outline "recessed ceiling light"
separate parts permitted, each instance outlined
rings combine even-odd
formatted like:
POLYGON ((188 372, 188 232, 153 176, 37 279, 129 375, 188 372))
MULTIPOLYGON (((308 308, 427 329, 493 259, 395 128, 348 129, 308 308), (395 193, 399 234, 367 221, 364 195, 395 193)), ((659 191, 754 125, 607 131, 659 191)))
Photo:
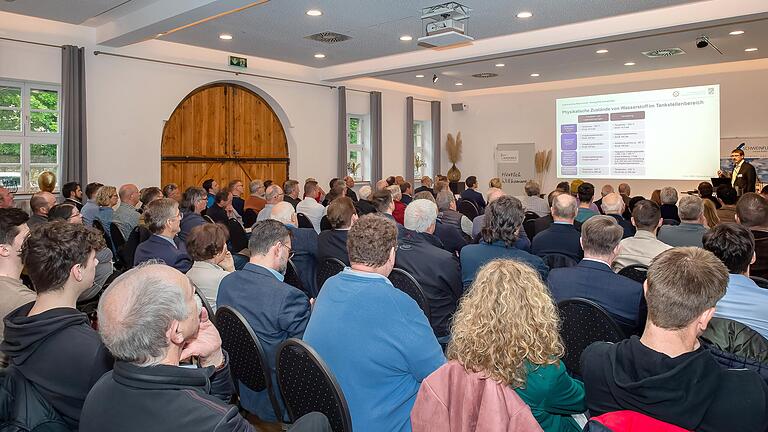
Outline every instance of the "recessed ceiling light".
POLYGON ((753 52, 758 51, 758 48, 748 48, 743 51, 747 52, 753 52))
POLYGON ((322 14, 322 13, 320 10, 312 9, 306 11, 306 15, 315 17, 317 16, 321 16, 322 14))
POLYGON ((745 33, 743 30, 735 30, 730 32, 729 35, 735 36, 737 35, 741 35, 745 33))
POLYGON ((414 77, 419 78, 424 78, 424 75, 422 74, 418 74, 414 77))
POLYGON ((495 64, 495 67, 503 67, 506 65, 503 63, 499 63, 495 64))
POLYGON ((623 64, 626 66, 633 66, 637 64, 634 62, 628 62, 623 64))
POLYGON ((219 37, 220 39, 225 40, 232 40, 233 38, 234 37, 230 34, 220 34, 219 37))
POLYGON ((463 83, 462 82, 459 82, 455 83, 455 86, 463 86, 463 83))
POLYGON ((600 49, 596 51, 594 51, 598 54, 603 54, 608 53, 608 50, 606 49, 600 49))
POLYGON ((316 53, 318 54, 314 54, 314 57, 318 59, 322 59, 326 57, 326 55, 321 53, 316 53))
POLYGON ((533 15, 532 13, 527 11, 522 11, 524 12, 520 12, 516 15, 518 19, 519 18, 523 19, 532 17, 533 15))
POLYGON ((399 39, 402 41, 411 41, 413 39, 412 36, 408 35, 403 35, 402 37, 401 35, 399 39))
POLYGON ((538 77, 541 75, 538 73, 533 73, 529 75, 532 77, 538 77))

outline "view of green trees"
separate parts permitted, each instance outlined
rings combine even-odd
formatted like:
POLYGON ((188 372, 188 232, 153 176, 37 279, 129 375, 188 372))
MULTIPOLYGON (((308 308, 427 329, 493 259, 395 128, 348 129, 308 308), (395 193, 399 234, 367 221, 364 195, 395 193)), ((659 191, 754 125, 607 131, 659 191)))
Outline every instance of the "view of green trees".
MULTIPOLYGON (((58 132, 58 113, 57 115, 59 96, 57 91, 33 89, 30 92, 29 108, 30 106, 30 130, 36 132, 47 132, 54 133, 58 132), (49 110, 54 112, 41 112, 36 110, 49 110)), ((13 87, 0 87, 0 130, 9 131, 21 131, 21 101, 22 95, 21 88, 13 87)))

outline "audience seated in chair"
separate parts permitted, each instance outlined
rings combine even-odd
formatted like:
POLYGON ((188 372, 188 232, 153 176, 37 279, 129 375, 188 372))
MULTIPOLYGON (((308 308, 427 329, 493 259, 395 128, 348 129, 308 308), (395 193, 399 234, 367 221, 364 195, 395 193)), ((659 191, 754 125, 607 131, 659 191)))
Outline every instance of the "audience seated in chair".
POLYGON ((226 224, 229 219, 233 218, 237 219, 239 215, 237 215, 232 205, 232 196, 231 192, 225 191, 219 191, 214 197, 214 204, 206 210, 205 215, 211 218, 216 223, 226 224))
POLYGON ((269 219, 271 212, 272 207, 279 202, 283 202, 283 198, 284 194, 282 188, 279 186, 273 184, 266 188, 265 199, 266 203, 263 209, 259 213, 257 218, 257 222, 269 219))
POLYGON ((406 206, 410 204, 413 200, 413 190, 411 185, 409 182, 405 182, 400 185, 401 197, 401 202, 406 206))
POLYGON ((32 215, 27 222, 28 227, 31 229, 47 222, 48 220, 48 213, 51 208, 56 205, 56 198, 52 193, 43 191, 35 194, 30 198, 30 208, 32 215))
POLYGON ((721 222, 736 222, 735 218, 736 214, 736 206, 738 199, 738 197, 736 189, 730 185, 722 185, 717 188, 717 196, 723 205, 716 211, 721 222))
POLYGON ((348 243, 351 267, 327 280, 316 302, 303 339, 315 349, 334 374, 348 403, 354 430, 371 432, 411 431, 410 415, 421 381, 445 362, 444 357, 427 319, 414 300, 402 291, 395 289, 387 278, 395 263, 398 233, 394 221, 378 215, 366 215, 358 220, 349 230, 348 243))
MULTIPOLYGON (((526 196, 523 197, 522 202, 525 210, 534 213, 539 217, 543 217, 550 214, 550 207, 548 204, 547 200, 540 197, 541 191, 539 183, 530 179, 525 185, 524 188, 526 196)), ((489 201, 490 203, 490 196, 489 201)))
POLYGON ((245 201, 242 197, 244 193, 244 186, 242 181, 238 179, 234 179, 229 182, 227 189, 233 196, 231 204, 234 209, 238 215, 244 215, 245 207, 245 201))
POLYGON ((157 187, 148 187, 140 190, 140 200, 142 204, 141 206, 140 213, 143 213, 144 211, 150 203, 159 199, 164 198, 164 196, 161 189, 157 187))
POLYGON ((182 196, 182 191, 176 183, 169 183, 162 187, 162 193, 164 198, 170 198, 175 200, 181 202, 182 196))
POLYGON ((599 211, 600 214, 605 214, 605 213, 602 207, 603 199, 606 195, 613 193, 614 193, 614 189, 612 185, 608 184, 605 184, 601 189, 601 198, 597 200, 594 201, 594 203, 597 207, 599 211))
MULTIPOLYGON (((553 222, 553 218, 551 214, 544 216, 533 220, 533 237, 534 237, 543 231, 551 226, 553 222)), ((568 192, 563 192, 562 190, 556 189, 548 194, 548 203, 551 210, 552 204, 553 206, 553 201, 556 196, 568 192)), ((574 227, 580 232, 581 223, 574 220, 574 227)))
POLYGON ((466 245, 462 251, 461 256, 462 281, 465 288, 471 284, 479 268, 490 260, 497 258, 510 258, 519 260, 529 265, 539 272, 542 279, 546 279, 549 270, 540 257, 536 256, 516 247, 516 243, 522 230, 522 223, 524 215, 522 204, 518 199, 510 196, 503 196, 490 203, 486 210, 484 225, 481 231, 482 241, 478 244, 466 245))
POLYGON ((469 201, 476 205, 479 214, 483 214, 485 210, 486 203, 481 193, 477 192, 478 184, 476 176, 470 176, 466 178, 465 183, 466 188, 461 194, 461 198, 469 201))
MULTIPOLYGON (((111 243, 111 226, 114 215, 114 206, 116 206, 118 202, 118 195, 115 186, 103 185, 97 192, 95 197, 96 203, 99 206, 98 211, 94 219, 99 221, 102 225, 109 243, 111 243)), ((107 245, 114 251, 112 243, 107 245)))
POLYGON ((359 199, 355 202, 355 206, 358 216, 361 217, 366 214, 376 213, 377 211, 375 207, 371 201, 372 190, 370 186, 364 185, 359 189, 358 194, 359 199))
POLYGON ((750 278, 750 265, 755 261, 754 246, 754 238, 749 228, 733 223, 722 223, 705 234, 703 240, 703 248, 711 252, 723 262, 729 271, 729 280, 725 295, 718 301, 714 316, 733 320, 743 323, 759 333, 764 337, 768 339, 768 317, 765 308, 768 303, 768 290, 760 287, 750 278))
POLYGON ((103 374, 112 368, 113 360, 96 332, 91 327, 87 316, 76 309, 76 300, 84 292, 92 287, 97 263, 96 252, 106 246, 101 234, 82 225, 56 221, 43 225, 32 231, 22 246, 21 259, 37 293, 36 300, 17 309, 5 317, 5 339, 0 348, 8 358, 11 366, 20 372, 73 430, 77 430, 83 404, 90 389, 103 374))
POLYGON ((284 182, 283 187, 285 196, 284 194, 283 200, 290 203, 294 208, 295 211, 296 207, 301 200, 299 197, 299 182, 295 180, 289 179, 284 182))
POLYGON ((660 209, 663 220, 675 220, 679 222, 681 221, 679 214, 679 210, 676 204, 678 203, 678 193, 676 189, 672 187, 663 187, 659 193, 659 199, 661 202, 660 209))
POLYGON ((186 244, 188 254, 194 262, 191 268, 186 274, 203 294, 214 311, 216 310, 216 301, 220 284, 223 278, 235 270, 233 256, 227 248, 227 242, 229 238, 229 231, 224 225, 207 223, 196 227, 190 232, 186 244))
POLYGON ((64 199, 63 203, 68 203, 76 206, 79 212, 83 206, 82 200, 83 192, 79 183, 74 181, 63 184, 61 191, 61 194, 64 199))
POLYGON ((94 182, 88 184, 85 189, 86 202, 85 202, 80 210, 80 214, 82 214, 84 224, 87 226, 92 226, 93 222, 96 218, 100 209, 96 201, 96 194, 103 185, 100 183, 94 182))
MULTIPOLYGON (((229 371, 228 357, 221 347, 221 339, 205 310, 201 308, 192 285, 183 274, 164 265, 149 264, 131 270, 115 280, 99 302, 100 334, 116 360, 114 370, 103 377, 94 387, 85 403, 80 428, 82 432, 157 430, 179 431, 254 432, 254 428, 240 415, 236 406, 228 404, 234 392, 229 371), (193 357, 197 359, 199 368, 179 367, 179 362, 193 357)), ((331 431, 325 417, 314 413, 294 423, 290 431, 331 431)))
POLYGON ((220 187, 218 183, 215 179, 209 178, 204 180, 201 186, 206 191, 207 199, 207 203, 206 208, 209 208, 214 205, 215 201, 215 195, 220 191, 220 187))
POLYGON ((700 197, 704 200, 709 200, 715 207, 717 209, 721 208, 722 204, 719 199, 713 196, 714 190, 713 185, 708 182, 701 182, 697 188, 700 197))
POLYGON ((429 305, 431 326, 439 342, 447 343, 449 339, 449 325, 463 291, 459 262, 456 256, 444 249, 441 242, 434 234, 438 209, 435 204, 427 200, 414 200, 405 210, 405 223, 406 233, 398 242, 395 266, 406 271, 420 284, 429 305))
POLYGON ((716 209, 712 201, 706 199, 702 199, 703 207, 703 214, 706 222, 706 226, 708 229, 712 229, 721 222, 716 209))
POLYGON ((394 206, 394 210, 392 211, 392 215, 395 220, 398 224, 403 225, 404 223, 404 214, 406 205, 400 201, 402 197, 402 194, 399 185, 392 185, 387 188, 392 196, 394 206))
POLYGON ((629 220, 625 219, 622 215, 624 211, 624 203, 620 195, 616 193, 609 193, 602 198, 601 213, 613 217, 624 230, 623 238, 627 238, 632 237, 635 233, 635 228, 629 220))
MULTIPOLYGON (((347 267, 350 264, 347 250, 347 239, 349 230, 358 218, 354 204, 348 197, 341 197, 334 200, 327 208, 327 218, 333 229, 321 232, 318 238, 317 258, 318 264, 323 262, 327 258, 331 257, 341 260, 347 267)), ((364 200, 362 197, 359 202, 364 200)))
POLYGON ((149 260, 160 260, 185 274, 192 266, 193 262, 187 253, 184 241, 180 240, 177 236, 180 230, 180 222, 183 216, 179 210, 177 201, 167 198, 161 198, 150 203, 144 213, 144 219, 152 236, 138 245, 134 257, 134 266, 149 260))
POLYGON ((414 195, 425 191, 431 193, 435 198, 436 194, 432 188, 433 183, 432 179, 428 176, 422 176, 420 183, 422 185, 414 190, 414 195))
POLYGON ((551 216, 553 222, 550 227, 539 233, 534 237, 531 247, 532 253, 540 257, 544 257, 551 254, 563 254, 577 261, 581 260, 583 256, 583 252, 580 241, 580 233, 574 228, 573 223, 578 211, 576 199, 570 195, 559 193, 552 199, 551 216))
POLYGON ((598 215, 590 218, 582 225, 581 242, 585 257, 574 267, 554 269, 550 272, 547 282, 556 302, 573 298, 584 298, 595 302, 605 309, 614 320, 628 332, 637 328, 645 314, 641 311, 642 287, 640 283, 616 274, 610 268, 616 256, 620 253, 623 230, 611 216, 598 215))
MULTIPOLYGON (((558 331, 559 318, 551 296, 535 270, 519 261, 500 259, 489 262, 481 268, 471 288, 462 300, 453 320, 452 339, 448 346, 447 357, 451 362, 445 368, 456 362, 469 372, 479 372, 490 381, 505 386, 497 392, 503 394, 511 388, 526 403, 543 430, 547 432, 582 430, 570 415, 585 411, 584 385, 569 376, 560 358, 565 351, 558 331)), ((511 396, 507 395, 500 401, 494 399, 489 390, 482 401, 452 396, 446 400, 449 417, 453 419, 471 415, 471 410, 486 409, 488 418, 477 418, 481 423, 494 419, 502 425, 515 418, 526 419, 518 412, 509 412, 503 401, 511 396), (495 410, 490 407, 500 405, 495 410)), ((416 422, 431 414, 423 412, 424 404, 433 397, 425 386, 445 385, 446 376, 439 380, 434 376, 441 374, 439 370, 423 383, 413 414, 416 422)), ((478 430, 508 430, 491 422, 478 430)), ((534 430, 524 422, 518 430, 534 430)))
MULTIPOLYGON (((702 247, 702 237, 708 230, 705 225, 705 219, 703 213, 703 202, 698 196, 692 195, 684 195, 679 202, 679 212, 680 224, 675 226, 669 225, 664 225, 659 229, 658 236, 659 240, 673 247, 686 246, 691 246, 702 247)), ((665 217, 662 212, 662 219, 665 217)))
POLYGON ((756 258, 754 263, 750 267, 750 276, 755 276, 764 278, 768 278, 768 199, 763 195, 755 193, 746 193, 739 199, 736 210, 736 218, 737 222, 751 230, 755 240, 755 252, 756 258))
POLYGON ((297 269, 303 285, 304 289, 311 293, 315 298, 320 288, 316 286, 316 271, 318 256, 318 235, 313 228, 299 228, 295 211, 290 203, 285 202, 276 204, 272 209, 270 219, 276 220, 284 224, 291 234, 291 244, 292 260, 297 269))
MULTIPOLYGON (((485 220, 485 215, 479 215, 472 220, 472 227, 471 238, 474 239, 478 238, 479 235, 485 220)), ((494 188, 488 192, 487 197, 487 204, 489 204, 497 199, 502 196, 505 196, 506 194, 502 189, 498 188, 494 188)))
POLYGON ((672 247, 657 239, 656 234, 657 230, 662 226, 662 220, 659 206, 651 200, 643 200, 635 204, 632 214, 631 222, 636 228, 636 234, 632 237, 623 239, 620 243, 620 251, 614 260, 612 267, 614 271, 618 273, 622 268, 635 264, 649 266, 652 259, 661 253, 672 247))
POLYGON ((768 425, 768 386, 755 372, 746 370, 729 370, 719 366, 708 350, 701 348, 697 338, 706 328, 715 311, 715 305, 725 293, 728 282, 728 270, 712 253, 699 248, 685 247, 665 251, 653 260, 644 287, 648 305, 648 318, 642 338, 634 337, 615 344, 600 342, 591 345, 581 354, 582 374, 585 386, 587 407, 593 417, 619 410, 632 410, 688 430, 707 431, 764 431, 768 425))
POLYGON ((346 190, 346 194, 345 196, 349 197, 354 203, 358 202, 358 198, 357 195, 353 189, 354 185, 355 187, 355 182, 354 178, 350 176, 346 176, 343 180, 345 182, 346 190))
MULTIPOLYGON (((0 316, 4 317, 18 308, 35 300, 36 296, 35 292, 22 283, 20 279, 23 267, 21 256, 22 244, 29 234, 27 223, 29 216, 19 208, 1 208, 0 214, 0 316)), ((4 353, 0 352, 0 369, 7 367, 7 360, 4 353)), ((0 320, 0 344, 3 340, 4 322, 0 320)))
POLYGON ((463 247, 467 245, 471 239, 470 235, 472 223, 467 217, 456 211, 456 198, 450 190, 446 189, 438 192, 435 201, 439 211, 437 221, 435 234, 442 242, 445 249, 458 255, 463 247), (469 231, 464 229, 469 227, 469 231))
POLYGON ((307 181, 304 186, 304 199, 296 205, 296 211, 303 214, 309 218, 317 234, 321 233, 321 220, 325 213, 326 209, 318 201, 321 195, 322 190, 318 186, 317 182, 313 181, 307 181))
POLYGON ((244 206, 244 210, 251 209, 258 213, 263 209, 266 204, 266 200, 264 199, 265 189, 263 181, 259 179, 255 179, 249 182, 249 196, 245 200, 244 206))
MULTIPOLYGON (((254 224, 253 231, 259 235, 252 235, 249 241, 250 259, 243 269, 231 273, 221 281, 217 299, 217 306, 231 306, 242 314, 251 326, 262 343, 269 368, 275 383, 274 363, 277 347, 285 340, 292 337, 301 338, 304 333, 310 314, 310 301, 302 291, 283 282, 283 275, 286 269, 292 246, 290 230, 277 220, 266 220, 254 224)), ((255 393, 241 385, 240 390, 241 405, 249 412, 255 414, 263 421, 283 421, 276 418, 266 391, 255 393)), ((282 400, 278 393, 277 399, 282 400)))
POLYGON ((180 231, 178 237, 184 242, 192 229, 200 225, 210 223, 202 217, 202 212, 206 209, 207 199, 205 190, 197 187, 189 187, 183 194, 180 206, 182 217, 180 225, 180 231))
POLYGON ((120 203, 113 216, 113 223, 117 225, 124 239, 127 239, 131 232, 139 223, 140 215, 136 209, 136 205, 141 201, 139 199, 140 195, 137 186, 133 184, 126 184, 121 186, 118 192, 120 203))
POLYGON ((576 196, 578 200, 578 205, 579 209, 575 220, 581 223, 583 223, 592 216, 599 215, 600 213, 596 205, 592 202, 595 191, 594 186, 590 183, 582 183, 577 186, 577 191, 576 196))

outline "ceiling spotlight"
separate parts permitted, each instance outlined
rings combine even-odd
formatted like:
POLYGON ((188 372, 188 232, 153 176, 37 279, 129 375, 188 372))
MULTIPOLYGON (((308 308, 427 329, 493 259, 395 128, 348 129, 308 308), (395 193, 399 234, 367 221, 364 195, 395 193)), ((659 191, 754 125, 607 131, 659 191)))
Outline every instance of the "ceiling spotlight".
POLYGON ((495 67, 503 67, 506 65, 503 63, 499 63, 495 64, 495 67))
POLYGON ((220 34, 219 37, 220 39, 225 40, 232 40, 233 38, 234 37, 230 34, 220 34))
POLYGON ((538 73, 533 73, 529 75, 532 77, 538 77, 541 75, 538 73))
POLYGON ((753 52, 758 51, 758 48, 748 48, 743 51, 747 52, 753 52))
POLYGON ((326 55, 321 53, 316 53, 318 54, 314 54, 314 57, 318 59, 322 59, 326 57, 326 55))
POLYGON ((741 35, 745 33, 743 30, 735 30, 737 31, 732 31, 728 34, 732 36, 741 35))
POLYGON ((625 65, 623 66, 633 66, 637 64, 634 62, 628 62, 623 64, 625 65))
POLYGON ((418 74, 414 77, 419 78, 424 78, 424 75, 422 74, 418 74))
POLYGON ((323 13, 319 10, 313 9, 306 11, 306 15, 315 17, 317 16, 321 16, 322 14, 323 13))
POLYGON ((435 74, 433 74, 432 81, 434 83, 436 83, 439 79, 439 77, 435 74))
POLYGON ((518 19, 519 18, 523 19, 532 17, 533 14, 532 13, 527 11, 522 11, 524 12, 520 12, 516 15, 518 19))
POLYGON ((411 41, 413 39, 412 36, 408 35, 404 35, 399 37, 400 41, 411 41))
POLYGON ((463 83, 461 82, 457 82, 456 81, 455 86, 463 86, 463 83))
POLYGON ((595 50, 596 54, 603 54, 608 53, 608 50, 606 49, 600 49, 596 51, 595 50))

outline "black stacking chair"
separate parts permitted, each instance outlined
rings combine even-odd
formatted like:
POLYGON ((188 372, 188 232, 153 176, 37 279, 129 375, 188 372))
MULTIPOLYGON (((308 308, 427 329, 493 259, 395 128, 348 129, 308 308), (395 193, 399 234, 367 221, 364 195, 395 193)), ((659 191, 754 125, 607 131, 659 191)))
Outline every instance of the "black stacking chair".
POLYGON ((245 210, 243 216, 242 214, 243 221, 243 225, 247 228, 252 227, 254 223, 255 224, 258 217, 258 212, 251 208, 245 210))
POLYGON ((618 274, 626 277, 641 283, 645 281, 647 277, 648 267, 644 265, 638 264, 632 264, 621 269, 618 274))
POLYGON ((204 294, 197 285, 190 281, 194 287, 195 293, 201 300, 201 302, 208 315, 210 321, 215 325, 216 323, 216 319, 215 312, 207 299, 204 294))
POLYGON ((324 215, 321 220, 321 231, 323 231, 332 230, 333 228, 330 223, 327 217, 327 216, 324 215))
POLYGON ((201 216, 208 222, 211 223, 215 223, 215 221, 209 216, 204 214, 204 215, 201 216))
POLYGON ((113 223, 110 226, 110 233, 113 244, 116 250, 119 250, 126 242, 124 237, 117 224, 113 223))
POLYGON ((348 406, 343 393, 332 372, 314 349, 299 339, 291 338, 282 343, 278 350, 276 362, 277 378, 290 420, 294 422, 302 416, 312 412, 320 412, 326 416, 334 432, 352 432, 352 424, 348 406))
POLYGON ((427 298, 418 282, 406 271, 398 268, 394 268, 389 275, 389 279, 392 283, 394 287, 402 291, 411 297, 415 301, 425 314, 428 320, 431 319, 430 310, 427 298))
POLYGON ((535 228, 535 219, 529 219, 524 221, 522 224, 524 231, 528 238, 528 239, 532 241, 536 233, 535 228))
POLYGON ((221 306, 217 308, 215 324, 221 336, 222 342, 222 348, 226 350, 229 355, 229 363, 231 374, 236 381, 235 388, 239 395, 238 381, 250 389, 257 392, 267 390, 268 395, 277 419, 283 419, 282 412, 278 403, 272 381, 270 371, 267 365, 265 354, 260 341, 249 324, 239 312, 228 306, 221 306))
POLYGON ((591 344, 598 341, 613 342, 618 342, 625 339, 625 334, 615 321, 603 308, 593 301, 581 298, 562 300, 558 305, 561 323, 561 335, 565 349, 565 354, 562 359, 567 369, 575 376, 580 378, 580 358, 583 351, 591 344))
POLYGON ((547 266, 551 269, 557 268, 572 267, 579 263, 571 257, 567 255, 558 253, 551 253, 553 254, 548 254, 541 257, 547 266))
POLYGON ((113 255, 117 253, 117 250, 111 239, 111 237, 100 220, 94 218, 92 226, 101 233, 105 241, 107 246, 113 253, 113 255))
POLYGON ((291 259, 289 259, 287 264, 286 271, 284 277, 284 282, 300 290, 306 294, 308 298, 312 297, 308 289, 304 287, 304 284, 303 284, 297 269, 295 265, 291 259))
POLYGON ((524 214, 524 221, 533 220, 531 219, 536 219, 540 216, 536 213, 531 211, 526 211, 524 214))
POLYGON ((311 221, 307 216, 302 213, 297 213, 297 219, 299 227, 300 228, 310 228, 314 229, 314 227, 311 221))
POLYGON ((479 211, 473 202, 464 199, 460 199, 457 203, 457 211, 464 215, 469 219, 472 220, 479 215, 479 211))
POLYGON ((231 246, 231 252, 236 253, 248 248, 248 237, 242 225, 235 219, 232 218, 228 220, 226 225, 229 231, 229 239, 231 246))
POLYGON ((339 273, 344 270, 345 264, 341 261, 335 258, 329 257, 324 260, 324 262, 318 267, 316 276, 317 280, 317 288, 319 292, 327 279, 339 273))
POLYGON ((756 276, 750 276, 750 280, 751 278, 759 287, 764 288, 768 288, 768 279, 756 276))

